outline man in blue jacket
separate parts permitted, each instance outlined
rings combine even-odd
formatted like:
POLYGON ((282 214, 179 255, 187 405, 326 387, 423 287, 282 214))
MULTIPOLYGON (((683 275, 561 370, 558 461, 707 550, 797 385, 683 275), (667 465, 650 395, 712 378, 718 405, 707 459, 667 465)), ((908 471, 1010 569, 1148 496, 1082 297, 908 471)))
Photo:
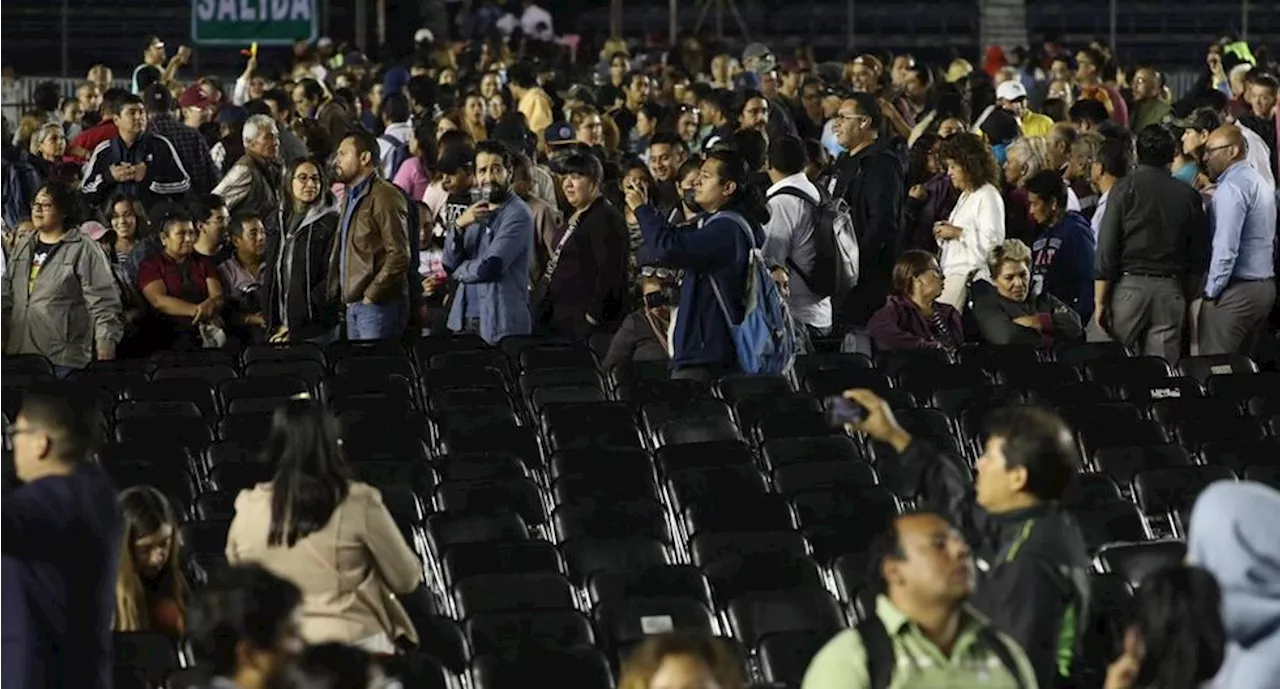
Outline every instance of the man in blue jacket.
POLYGON ((478 143, 475 150, 475 180, 481 200, 466 209, 446 235, 443 265, 457 285, 447 322, 451 331, 477 333, 487 342, 495 344, 505 336, 530 334, 532 326, 530 299, 530 263, 533 251, 534 229, 532 212, 522 199, 511 190, 512 152, 498 140, 478 143))
POLYGON ((148 210, 162 200, 182 201, 191 188, 191 178, 172 143, 162 135, 146 132, 146 116, 142 99, 135 95, 124 95, 119 102, 119 110, 114 118, 118 131, 118 135, 99 144, 94 148, 87 163, 82 191, 93 206, 98 207, 117 190, 136 196, 148 210))
POLYGON ((114 485, 101 466, 91 461, 101 424, 101 417, 91 400, 59 383, 26 391, 20 413, 6 432, 12 442, 16 475, 24 484, 4 498, 0 588, 3 592, 3 658, 0 664, 0 685, 7 687, 73 687, 90 689, 112 686, 112 657, 111 634, 121 523, 114 485))
POLYGON ((637 216, 646 249, 656 262, 684 270, 672 344, 672 378, 707 382, 738 371, 737 355, 725 309, 735 323, 743 319, 743 297, 750 251, 764 243, 762 224, 768 220, 768 209, 759 190, 749 185, 750 170, 738 152, 717 148, 705 156, 695 194, 696 201, 707 213, 694 230, 669 226, 662 211, 652 204, 648 187, 638 181, 625 189, 626 203, 637 216), (721 309, 711 282, 717 285, 725 303, 721 309))
POLYGON ((1090 321, 1094 307, 1094 287, 1092 272, 1096 246, 1096 240, 1088 220, 1080 212, 1067 210, 1067 187, 1060 173, 1055 170, 1044 170, 1030 177, 1025 184, 1029 200, 1029 210, 1040 231, 1032 246, 1032 295, 1049 293, 1077 312, 1083 324, 1090 321))

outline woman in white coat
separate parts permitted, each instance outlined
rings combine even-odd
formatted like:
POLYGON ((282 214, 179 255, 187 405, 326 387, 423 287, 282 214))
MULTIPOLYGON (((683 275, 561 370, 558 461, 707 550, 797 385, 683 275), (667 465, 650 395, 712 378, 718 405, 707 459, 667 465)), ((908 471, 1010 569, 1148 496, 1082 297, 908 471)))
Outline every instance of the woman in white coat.
POLYGON ((938 156, 943 162, 952 183, 962 193, 947 222, 938 222, 934 228, 934 236, 940 248, 940 266, 944 275, 943 293, 938 300, 963 312, 967 301, 969 281, 976 275, 985 278, 987 254, 1005 239, 1005 207, 999 188, 1000 172, 991 149, 979 136, 969 133, 960 133, 945 139, 940 145, 938 156))

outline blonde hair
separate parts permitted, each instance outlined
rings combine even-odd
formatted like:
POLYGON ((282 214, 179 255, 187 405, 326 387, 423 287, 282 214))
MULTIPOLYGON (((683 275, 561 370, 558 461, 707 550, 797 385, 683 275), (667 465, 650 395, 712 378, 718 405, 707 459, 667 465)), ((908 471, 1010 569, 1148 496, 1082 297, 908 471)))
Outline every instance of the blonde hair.
POLYGON ((1015 155, 1024 162, 1026 169, 1018 181, 1018 186, 1021 187, 1025 181, 1037 173, 1049 167, 1050 152, 1047 138, 1043 136, 1027 136, 1016 139, 1008 148, 1006 152, 1007 156, 1015 155))
POLYGON ((744 683, 741 665, 732 651, 721 641, 711 636, 682 632, 672 632, 648 637, 634 649, 622 666, 618 689, 648 689, 653 677, 668 656, 685 656, 693 658, 705 664, 720 689, 743 689, 744 683))
POLYGON ((1004 263, 1023 263, 1029 266, 1032 258, 1031 250, 1024 242, 1018 239, 1008 239, 990 250, 987 259, 988 268, 993 278, 998 275, 1001 267, 1004 263))
POLYGON ((28 149, 31 155, 37 157, 41 157, 40 148, 47 137, 50 130, 56 130, 61 133, 65 134, 61 124, 54 122, 46 122, 38 127, 32 132, 28 149))
POLYGON ((179 631, 185 630, 185 609, 189 588, 181 563, 178 541, 178 523, 168 500, 161 492, 151 486, 134 486, 122 492, 119 499, 124 525, 118 561, 114 631, 150 631, 153 625, 148 598, 134 560, 133 545, 136 540, 157 532, 165 526, 171 526, 175 532, 162 576, 163 580, 160 595, 171 597, 177 608, 179 631))

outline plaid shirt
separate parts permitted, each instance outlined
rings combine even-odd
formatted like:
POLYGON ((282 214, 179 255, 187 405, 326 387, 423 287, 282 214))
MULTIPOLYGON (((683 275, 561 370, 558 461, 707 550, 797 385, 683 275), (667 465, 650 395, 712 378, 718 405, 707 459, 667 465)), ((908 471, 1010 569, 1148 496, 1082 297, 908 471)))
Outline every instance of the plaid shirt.
POLYGON ((218 168, 215 166, 208 146, 199 132, 179 122, 171 113, 153 113, 149 116, 148 131, 168 138, 173 145, 183 165, 187 170, 191 179, 191 192, 198 194, 206 194, 211 192, 219 180, 218 168))

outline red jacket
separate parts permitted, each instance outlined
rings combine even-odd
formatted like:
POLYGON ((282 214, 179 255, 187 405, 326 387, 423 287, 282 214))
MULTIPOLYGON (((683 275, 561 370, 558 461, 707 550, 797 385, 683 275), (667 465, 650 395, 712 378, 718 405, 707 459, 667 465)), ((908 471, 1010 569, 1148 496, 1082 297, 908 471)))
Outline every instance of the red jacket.
POLYGON ((118 130, 113 120, 104 120, 85 130, 73 139, 67 149, 64 159, 69 161, 84 164, 93 150, 102 142, 115 138, 118 134, 118 130))

